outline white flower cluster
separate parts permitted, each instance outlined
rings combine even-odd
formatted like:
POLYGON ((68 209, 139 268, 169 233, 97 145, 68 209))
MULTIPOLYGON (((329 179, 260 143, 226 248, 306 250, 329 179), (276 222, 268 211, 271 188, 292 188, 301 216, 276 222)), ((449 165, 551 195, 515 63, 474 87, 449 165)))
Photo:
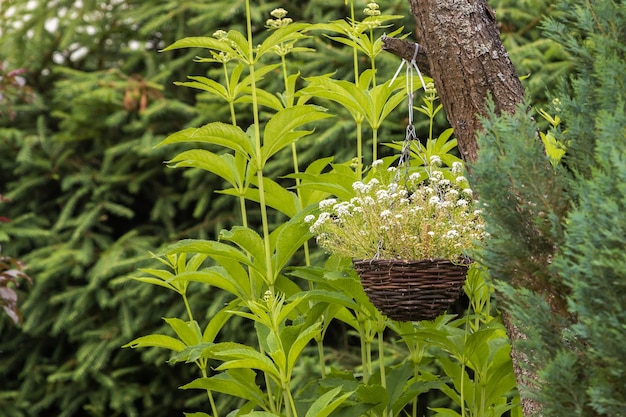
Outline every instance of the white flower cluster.
POLYGON ((462 175, 463 166, 459 164, 446 171, 438 169, 432 171, 426 182, 420 182, 420 175, 414 174, 408 177, 406 185, 393 182, 385 184, 375 178, 366 183, 358 181, 353 184, 355 195, 350 201, 325 200, 319 203, 319 216, 306 216, 305 221, 321 246, 330 252, 361 259, 433 259, 437 258, 456 259, 470 249, 475 242, 483 238, 484 234, 480 211, 476 209, 471 189, 462 175))

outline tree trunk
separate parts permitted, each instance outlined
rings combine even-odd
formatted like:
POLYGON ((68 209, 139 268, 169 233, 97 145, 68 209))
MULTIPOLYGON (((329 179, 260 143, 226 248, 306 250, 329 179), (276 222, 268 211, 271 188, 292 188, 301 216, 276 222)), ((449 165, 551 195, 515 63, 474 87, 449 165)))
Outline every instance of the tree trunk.
MULTIPOLYGON (((455 132, 462 158, 466 161, 471 162, 476 160, 478 149, 476 141, 476 133, 479 128, 478 115, 485 115, 486 100, 489 95, 494 99, 496 111, 514 111, 516 106, 523 100, 524 91, 516 72, 500 39, 494 12, 484 0, 409 0, 412 12, 416 20, 417 40, 420 45, 417 62, 421 69, 433 79, 449 121, 455 132)), ((411 61, 415 48, 414 44, 404 41, 392 40, 393 45, 385 44, 385 48, 411 61)))
MULTIPOLYGON (((449 122, 454 129, 461 155, 466 162, 474 162, 479 154, 476 136, 480 126, 479 116, 485 116, 488 96, 492 98, 497 112, 513 112, 523 100, 524 92, 516 72, 501 41, 495 18, 495 14, 485 0, 409 0, 412 13, 415 17, 417 30, 418 53, 415 57, 415 43, 389 38, 384 39, 383 48, 409 61, 415 58, 420 70, 432 78, 449 122)), ((508 318, 505 325, 513 346, 511 355, 518 385, 532 386, 535 376, 524 373, 522 364, 528 360, 515 349, 515 341, 526 338, 508 318)), ((525 417, 541 415, 540 405, 522 394, 522 409, 525 417)))

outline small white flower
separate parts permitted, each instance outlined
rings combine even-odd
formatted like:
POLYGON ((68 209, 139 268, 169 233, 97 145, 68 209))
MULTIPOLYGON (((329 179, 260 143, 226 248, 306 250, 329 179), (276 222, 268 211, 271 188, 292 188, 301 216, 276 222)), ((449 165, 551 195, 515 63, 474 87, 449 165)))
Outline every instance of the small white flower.
POLYGON ((455 180, 457 184, 458 183, 461 183, 467 181, 467 179, 463 176, 457 176, 455 180))
POLYGON ((459 235, 459 233, 455 230, 453 229, 446 232, 445 237, 451 239, 457 238, 459 235))
POLYGON ((432 237, 433 235, 434 237, 435 233, 434 231, 431 231, 427 232, 428 235, 432 237))
POLYGON ((388 170, 386 171, 390 172, 394 172, 398 169, 395 167, 390 167, 386 169, 388 170))
POLYGON ((357 181, 352 184, 353 191, 354 190, 358 192, 366 192, 368 187, 362 182, 360 181, 357 181))
POLYGON ((435 196, 430 197, 429 202, 429 204, 439 204, 440 202, 440 201, 439 197, 435 195, 435 196))
POLYGON ((390 210, 383 210, 380 214, 380 216, 384 218, 390 216, 392 214, 390 210))
POLYGON ((330 219, 330 214, 326 212, 322 212, 319 216, 315 223, 311 226, 311 229, 316 230, 320 228, 326 221, 330 219))
POLYGON ((463 189, 463 193, 469 196, 472 196, 473 194, 473 190, 469 188, 465 188, 467 189, 463 189))
POLYGON ((469 204, 467 200, 463 199, 459 199, 456 204, 459 207, 465 207, 469 204))
POLYGON ((347 202, 342 202, 335 205, 334 208, 338 216, 349 216, 351 215, 351 211, 354 206, 351 204, 347 202))
POLYGON ((457 161, 456 161, 452 163, 452 172, 454 173, 458 173, 462 172, 463 168, 463 164, 461 162, 457 161))
POLYGON ((434 166, 441 166, 442 164, 441 158, 437 155, 434 155, 430 157, 430 164, 434 166))
POLYGON ((320 201, 319 206, 320 209, 325 209, 325 208, 333 206, 336 202, 336 199, 334 198, 330 198, 328 199, 327 199, 320 201))
POLYGON ((387 190, 381 189, 376 192, 376 196, 379 201, 384 201, 388 199, 389 197, 387 190))
POLYGON ((383 160, 382 159, 378 159, 372 162, 372 167, 377 167, 375 166, 381 165, 383 164, 383 160))
POLYGON ((449 189, 446 194, 446 198, 453 199, 457 198, 459 194, 459 192, 455 189, 449 189))
POLYGON ((314 221, 316 217, 315 215, 307 215, 306 217, 305 215, 304 222, 306 223, 310 223, 314 221))
POLYGON ((286 16, 289 13, 283 8, 279 8, 272 10, 270 13, 272 16, 278 19, 280 19, 286 16))
POLYGON ((436 180, 439 180, 443 178, 443 174, 442 171, 441 171, 436 170, 432 172, 430 176, 432 181, 432 179, 436 180))

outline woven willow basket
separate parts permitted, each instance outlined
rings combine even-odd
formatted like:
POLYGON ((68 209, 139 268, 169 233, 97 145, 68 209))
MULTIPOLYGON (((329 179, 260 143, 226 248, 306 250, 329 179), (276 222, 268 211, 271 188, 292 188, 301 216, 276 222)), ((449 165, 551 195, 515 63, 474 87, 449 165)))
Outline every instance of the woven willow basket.
POLYGON ((448 307, 460 297, 468 268, 467 264, 454 263, 449 260, 438 259, 434 260, 409 261, 405 260, 353 260, 353 264, 360 277, 362 285, 369 299, 382 313, 395 320, 402 321, 408 321, 431 320, 445 312, 448 307))

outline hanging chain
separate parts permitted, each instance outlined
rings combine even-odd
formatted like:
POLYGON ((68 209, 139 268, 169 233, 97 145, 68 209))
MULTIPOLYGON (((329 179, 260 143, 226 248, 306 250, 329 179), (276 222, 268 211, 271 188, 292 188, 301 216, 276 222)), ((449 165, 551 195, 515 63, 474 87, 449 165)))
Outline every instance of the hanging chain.
MULTIPOLYGON (((426 85, 419 69, 416 63, 416 59, 419 48, 419 44, 415 42, 415 49, 413 57, 411 61, 406 68, 406 87, 408 99, 408 123, 406 129, 405 137, 400 155, 396 172, 394 178, 394 182, 397 183, 400 181, 400 176, 403 172, 405 185, 408 179, 409 175, 411 149, 411 143, 416 140, 419 150, 417 154, 426 166, 427 164, 421 143, 418 138, 413 123, 413 110, 414 86, 413 69, 417 73, 424 89, 426 92, 426 85)), ((407 61, 403 59, 390 84, 396 79, 402 67, 407 61)))
MULTIPOLYGON (((413 113, 414 109, 413 105, 414 95, 414 69, 417 74, 426 92, 426 85, 419 69, 416 63, 416 59, 419 48, 419 44, 415 42, 415 50, 412 60, 409 62, 403 59, 389 85, 393 84, 400 72, 404 64, 407 63, 405 80, 408 99, 408 121, 405 136, 393 181, 394 185, 400 183, 401 174, 403 174, 404 182, 406 188, 409 176, 411 153, 411 145, 413 141, 417 141, 418 150, 417 154, 426 167, 428 162, 425 159, 425 152, 417 136, 413 122, 413 113)), ((377 243, 377 251, 372 259, 380 259, 380 251, 384 249, 382 240, 377 243)))

